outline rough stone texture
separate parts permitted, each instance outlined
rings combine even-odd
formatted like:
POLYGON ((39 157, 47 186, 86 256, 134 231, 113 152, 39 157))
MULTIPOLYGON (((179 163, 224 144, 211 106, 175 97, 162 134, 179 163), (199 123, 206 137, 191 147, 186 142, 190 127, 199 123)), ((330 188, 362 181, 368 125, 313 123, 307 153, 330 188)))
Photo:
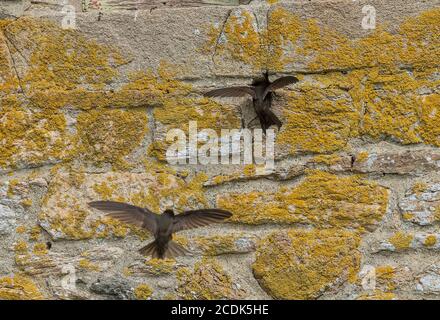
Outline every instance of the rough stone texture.
POLYGON ((315 299, 322 295, 326 289, 338 283, 347 281, 349 277, 353 277, 358 269, 360 256, 356 249, 359 239, 354 234, 332 230, 318 231, 306 231, 292 230, 285 232, 275 232, 262 241, 253 268, 255 276, 263 287, 276 299, 315 299))
POLYGON ((137 7, 126 1, 69 1, 70 8, 55 0, 0 1, 0 257, 0 299, 348 299, 438 299, 440 295, 439 249, 440 121, 440 0, 411 1, 291 0, 225 0, 137 1, 137 7), (200 93, 227 85, 245 85, 268 69, 271 78, 293 73, 301 81, 276 92, 272 110, 284 121, 276 135, 274 171, 267 171, 258 165, 171 165, 165 162, 166 134, 172 127, 188 131, 188 120, 197 121, 199 129, 236 129, 255 118, 249 98, 207 99, 200 93), (235 216, 224 224, 182 232, 174 239, 191 251, 191 255, 163 261, 141 257, 136 251, 152 239, 150 234, 103 217, 102 213, 87 208, 87 201, 100 199, 125 201, 159 211, 171 207, 178 211, 213 206, 232 210, 235 216), (376 29, 362 28, 366 4, 376 11, 376 29))
POLYGON ((422 225, 428 225, 440 220, 440 183, 432 183, 428 184, 423 182, 416 182, 406 193, 403 199, 399 203, 400 210, 402 211, 402 215, 405 220, 422 225))
POLYGON ((353 170, 357 172, 366 173, 372 173, 379 172, 389 174, 401 174, 422 175, 424 172, 435 171, 439 170, 440 166, 440 153, 438 149, 425 150, 407 150, 404 152, 388 152, 368 154, 370 153, 361 154, 353 163, 353 170))

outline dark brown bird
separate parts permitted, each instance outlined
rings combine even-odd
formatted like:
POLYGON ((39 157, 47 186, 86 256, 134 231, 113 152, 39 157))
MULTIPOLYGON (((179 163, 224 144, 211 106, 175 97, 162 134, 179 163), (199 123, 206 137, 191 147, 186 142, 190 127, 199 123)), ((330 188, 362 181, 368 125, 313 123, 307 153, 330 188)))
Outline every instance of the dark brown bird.
POLYGON ((131 224, 149 230, 154 236, 155 240, 138 251, 143 255, 162 259, 184 255, 189 251, 172 240, 172 234, 179 231, 205 226, 214 223, 220 222, 232 216, 229 211, 218 209, 203 209, 186 211, 176 216, 172 210, 166 210, 160 215, 154 213, 146 208, 142 208, 125 203, 110 201, 96 201, 89 203, 89 206, 107 213, 107 216, 117 219, 122 222, 131 224))
MULTIPOLYGON (((272 97, 272 93, 276 90, 288 85, 298 82, 297 78, 293 76, 288 76, 280 78, 271 83, 268 77, 268 73, 264 73, 264 80, 255 80, 251 86, 243 86, 223 88, 213 90, 205 93, 205 96, 210 97, 242 97, 248 95, 252 96, 253 100, 253 106, 261 125, 263 132, 272 125, 277 125, 278 129, 283 125, 279 118, 275 115, 271 109, 272 97)), ((256 119, 255 117, 250 123, 256 119)))

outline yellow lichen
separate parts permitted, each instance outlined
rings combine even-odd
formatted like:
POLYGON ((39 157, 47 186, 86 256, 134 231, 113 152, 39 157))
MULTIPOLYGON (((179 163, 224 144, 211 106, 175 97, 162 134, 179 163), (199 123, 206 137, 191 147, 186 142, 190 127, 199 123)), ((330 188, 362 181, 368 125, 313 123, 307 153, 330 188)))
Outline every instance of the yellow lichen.
POLYGON ((113 185, 109 186, 109 184, 105 181, 95 185, 94 188, 95 192, 99 195, 102 200, 107 200, 112 198, 113 192, 115 189, 117 187, 113 185))
POLYGON ((0 300, 40 300, 44 299, 43 295, 35 284, 32 280, 24 276, 20 275, 15 275, 12 277, 8 277, 0 278, 0 300))
POLYGON ((423 193, 428 189, 428 185, 424 182, 418 182, 413 185, 411 190, 415 195, 419 196, 423 193))
POLYGON ((247 176, 251 176, 255 175, 256 169, 255 165, 253 164, 249 164, 251 165, 246 165, 243 170, 244 175, 247 176))
POLYGON ((255 191, 248 193, 232 194, 219 196, 217 201, 218 207, 232 211, 234 215, 229 221, 252 224, 258 224, 271 222, 282 223, 306 223, 321 227, 331 227, 367 228, 377 224, 382 218, 386 211, 388 203, 388 191, 374 183, 365 180, 358 176, 341 177, 321 171, 309 171, 307 176, 301 184, 292 189, 283 187, 274 192, 263 192, 255 191))
POLYGON ((29 239, 35 241, 37 241, 39 238, 41 234, 41 227, 38 225, 34 226, 29 230, 29 239))
POLYGON ((331 154, 333 155, 318 155, 313 158, 313 162, 317 163, 321 163, 329 166, 337 164, 341 159, 341 157, 340 156, 336 154, 331 154))
POLYGON ((257 32, 250 14, 246 11, 230 17, 222 30, 213 28, 209 34, 208 47, 219 56, 233 59, 260 69, 264 66, 273 71, 284 71, 287 65, 301 65, 317 73, 298 83, 290 95, 283 113, 285 119, 282 130, 277 138, 278 143, 289 146, 292 154, 301 152, 328 153, 344 149, 350 139, 364 135, 374 139, 391 139, 403 144, 423 143, 440 146, 440 131, 437 125, 440 115, 437 111, 440 101, 440 95, 435 91, 440 82, 436 74, 437 61, 440 55, 440 33, 437 27, 440 20, 440 8, 429 10, 414 17, 409 17, 397 28, 397 32, 390 32, 383 26, 379 26, 365 37, 351 39, 336 30, 311 19, 302 19, 281 6, 269 12, 267 31, 257 32), (224 42, 218 44, 219 33, 223 32, 224 42), (421 90, 430 93, 422 95, 421 90))
POLYGON ((403 219, 407 221, 409 221, 413 219, 414 218, 414 214, 410 212, 404 212, 402 215, 403 219))
POLYGON ((18 234, 22 234, 26 232, 26 227, 22 225, 20 227, 19 225, 16 229, 16 231, 18 234))
POLYGON ((28 247, 27 243, 23 240, 20 240, 15 244, 14 249, 16 252, 23 253, 27 251, 28 247))
POLYGON ((23 199, 25 200, 21 201, 21 203, 24 207, 28 208, 32 206, 33 202, 32 199, 23 199))
POLYGON ((149 285, 145 284, 140 284, 140 285, 136 287, 134 293, 137 300, 148 300, 150 299, 153 292, 153 291, 149 285))
POLYGON ((412 234, 406 233, 402 231, 399 231, 394 234, 388 240, 394 247, 397 250, 403 250, 409 248, 411 244, 414 237, 412 234))
POLYGON ((0 35, 0 88, 5 95, 0 96, 1 107, 0 112, 0 166, 13 166, 22 161, 35 165, 43 164, 49 161, 69 160, 77 156, 93 157, 91 152, 96 151, 98 163, 109 160, 121 161, 117 154, 122 153, 121 157, 127 155, 135 144, 141 140, 145 124, 146 116, 139 116, 136 111, 131 115, 125 115, 123 111, 103 112, 103 118, 97 117, 95 112, 86 110, 110 107, 138 107, 156 103, 150 87, 136 89, 131 82, 116 90, 109 87, 110 82, 116 79, 119 75, 117 68, 127 61, 116 50, 86 38, 77 31, 65 30, 51 22, 32 18, 22 18, 1 26, 0 35), (30 54, 27 68, 20 82, 16 77, 13 66, 7 50, 4 33, 20 53, 24 51, 30 54), (94 132, 88 133, 79 130, 68 132, 65 114, 65 109, 83 110, 79 118, 83 128, 94 132), (117 150, 112 158, 107 150, 93 149, 106 138, 101 135, 105 135, 116 140, 116 147, 127 148, 129 150, 117 150), (119 120, 140 130, 133 132, 129 130, 120 131, 119 120), (125 133, 119 139, 106 130, 116 129, 117 134, 125 133), (89 122, 94 119, 101 120, 99 128, 89 122), (115 123, 109 120, 109 113, 116 116, 115 123), (89 134, 97 134, 96 141, 89 134), (127 144, 120 144, 122 139, 127 144), (22 39, 33 39, 26 42, 22 39))
POLYGON ((257 250, 257 256, 253 267, 254 275, 264 289, 275 299, 313 299, 318 297, 331 285, 338 279, 350 280, 354 278, 358 271, 360 262, 360 254, 357 250, 360 240, 359 236, 350 232, 331 229, 326 230, 292 230, 276 232, 262 239, 257 250))
POLYGON ((145 265, 149 268, 149 272, 155 275, 171 274, 174 270, 176 265, 176 261, 173 259, 151 259, 145 261, 145 265))
POLYGON ((93 271, 100 271, 100 267, 96 264, 85 258, 82 258, 78 263, 78 267, 82 269, 93 271))
POLYGON ((194 239, 197 246, 203 253, 204 255, 213 256, 223 254, 233 253, 239 251, 236 241, 244 236, 241 234, 231 234, 229 235, 223 235, 203 236, 197 237, 194 239))
POLYGON ((244 291, 234 288, 232 278, 227 274, 226 274, 221 265, 215 259, 203 259, 195 264, 193 272, 186 268, 182 268, 178 270, 177 277, 179 284, 177 292, 180 297, 187 300, 195 299, 206 300, 229 299, 238 299, 243 297, 244 291))
POLYGON ((437 242, 437 237, 434 235, 429 235, 425 238, 424 243, 424 245, 428 247, 430 247, 434 246, 437 242))
POLYGON ((48 192, 43 200, 42 209, 39 216, 40 221, 49 224, 52 232, 56 232, 64 237, 72 239, 104 238, 109 236, 124 237, 131 232, 142 239, 149 238, 149 233, 144 229, 123 223, 115 219, 108 218, 87 206, 87 197, 96 200, 105 199, 129 203, 152 210, 153 212, 160 213, 165 208, 160 208, 161 201, 166 200, 174 204, 178 212, 189 209, 208 205, 203 189, 203 185, 207 179, 206 174, 200 173, 187 180, 181 178, 171 169, 163 164, 154 165, 152 160, 142 173, 111 172, 92 176, 88 175, 84 178, 79 183, 72 181, 72 175, 79 176, 76 172, 67 169, 57 172, 51 181, 48 192))
POLYGON ((396 285, 394 279, 394 278, 396 271, 394 267, 389 265, 383 265, 375 268, 375 273, 376 277, 377 285, 381 286, 385 287, 384 288, 387 292, 395 290, 396 285))
POLYGON ((46 255, 48 253, 48 249, 46 244, 44 243, 38 243, 34 245, 33 252, 36 255, 46 255))
POLYGON ((356 155, 356 161, 360 163, 365 162, 368 158, 369 155, 368 152, 364 151, 360 152, 356 155))
POLYGON ((110 163, 122 167, 126 166, 126 162, 124 161, 124 157, 130 154, 137 147, 143 139, 147 131, 147 118, 146 114, 140 111, 135 112, 131 111, 115 110, 92 110, 92 111, 81 113, 78 117, 78 127, 80 138, 80 143, 83 156, 88 160, 90 160, 97 164, 110 163))

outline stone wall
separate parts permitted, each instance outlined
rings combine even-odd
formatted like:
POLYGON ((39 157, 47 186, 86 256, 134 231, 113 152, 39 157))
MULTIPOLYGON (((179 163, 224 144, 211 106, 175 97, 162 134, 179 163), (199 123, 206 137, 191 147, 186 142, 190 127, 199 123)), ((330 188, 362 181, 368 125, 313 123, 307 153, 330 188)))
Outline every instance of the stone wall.
POLYGON ((440 110, 440 1, 380 0, 301 1, 263 0, 139 1, 135 9, 128 1, 70 1, 67 7, 57 0, 20 1, 0 1, 0 275, 0 299, 270 299, 439 299, 440 289, 440 110), (166 131, 173 128, 186 129, 190 120, 197 121, 199 128, 236 128, 253 118, 249 99, 209 99, 201 96, 206 90, 227 85, 249 84, 267 69, 273 78, 292 73, 301 81, 276 93, 273 110, 285 123, 276 135, 276 166, 273 172, 262 172, 256 165, 170 165, 165 161, 166 131), (158 212, 171 205, 177 210, 217 206, 235 213, 227 223, 178 233, 175 240, 190 249, 193 255, 165 261, 146 259, 136 251, 152 238, 146 232, 109 219, 87 207, 87 201, 100 199, 126 201, 158 212))

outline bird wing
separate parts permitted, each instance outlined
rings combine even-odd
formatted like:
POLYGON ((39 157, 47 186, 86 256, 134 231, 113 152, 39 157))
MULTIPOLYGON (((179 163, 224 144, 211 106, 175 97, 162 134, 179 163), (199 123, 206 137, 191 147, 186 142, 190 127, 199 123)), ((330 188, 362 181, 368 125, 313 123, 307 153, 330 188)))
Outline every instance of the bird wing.
POLYGON ((290 84, 291 84, 295 83, 299 81, 296 77, 292 76, 285 76, 287 77, 282 77, 276 80, 268 86, 265 90, 263 94, 263 99, 265 98, 268 93, 281 88, 290 84))
POLYGON ((183 230, 191 229, 208 225, 213 223, 217 223, 222 221, 232 216, 232 213, 228 211, 219 209, 201 209, 199 210, 193 210, 187 211, 174 217, 173 233, 183 230))
POLYGON ((216 89, 208 92, 204 94, 206 97, 242 97, 248 94, 252 96, 254 98, 257 96, 253 87, 245 86, 239 86, 237 87, 232 87, 216 89))
POLYGON ((140 227, 144 228, 148 230, 154 234, 157 228, 156 215, 148 209, 144 209, 139 207, 124 203, 112 201, 95 201, 88 204, 91 207, 107 213, 107 216, 117 219, 122 222, 131 224, 140 227))

